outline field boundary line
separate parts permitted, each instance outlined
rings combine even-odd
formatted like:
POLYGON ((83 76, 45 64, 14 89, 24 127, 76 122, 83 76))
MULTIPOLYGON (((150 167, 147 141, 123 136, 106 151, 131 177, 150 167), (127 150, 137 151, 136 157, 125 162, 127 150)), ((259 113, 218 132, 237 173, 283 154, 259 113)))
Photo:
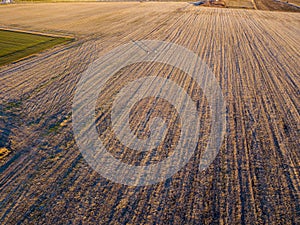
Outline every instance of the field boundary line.
POLYGON ((20 29, 16 28, 12 28, 0 26, 0 30, 16 32, 18 32, 30 34, 43 36, 52 37, 57 37, 66 38, 75 39, 75 36, 67 35, 61 34, 63 35, 57 34, 55 34, 43 32, 27 30, 20 29))

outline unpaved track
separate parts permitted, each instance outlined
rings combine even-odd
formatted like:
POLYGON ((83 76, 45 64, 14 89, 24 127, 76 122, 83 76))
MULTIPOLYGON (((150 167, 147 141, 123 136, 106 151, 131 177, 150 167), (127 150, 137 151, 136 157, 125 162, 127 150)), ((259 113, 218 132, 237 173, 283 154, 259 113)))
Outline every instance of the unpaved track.
MULTIPOLYGON (((23 29, 71 34, 76 36, 77 40, 65 48, 49 50, 34 58, 0 69, 0 104, 5 110, 3 115, 9 122, 12 153, 0 168, 0 224, 12 224, 18 222, 40 224, 73 223, 124 224, 294 224, 299 223, 299 164, 300 85, 299 72, 300 15, 293 13, 276 13, 250 10, 235 10, 193 7, 184 3, 82 3, 70 4, 61 3, 57 4, 29 4, 0 7, 0 25, 23 29), (187 91, 198 104, 202 123, 199 144, 191 161, 168 181, 145 187, 129 187, 113 183, 96 174, 83 159, 74 141, 70 114, 75 87, 82 73, 91 62, 120 44, 143 39, 152 39, 170 41, 183 46, 197 53, 213 71, 221 87, 227 103, 227 131, 225 141, 216 160, 203 174, 198 172, 200 153, 204 150, 209 133, 210 115, 205 97, 197 85, 184 73, 169 66, 155 63, 132 65, 121 71, 110 80, 100 97, 97 118, 98 129, 102 132, 101 138, 106 142, 111 138, 109 111, 113 95, 128 82, 143 76, 162 76, 174 80, 187 91), (14 100, 19 103, 8 109, 8 102, 14 100), (8 15, 16 15, 12 21, 8 15)), ((133 154, 126 148, 122 152, 116 139, 112 139, 109 146, 112 154, 130 163, 153 161, 166 157, 171 148, 162 145, 154 157, 133 154)), ((166 103, 150 99, 139 104, 134 113, 144 115, 154 104, 158 115, 160 109, 176 122, 176 112, 166 103)), ((176 129, 170 135, 170 147, 178 138, 176 129)), ((132 119, 132 129, 139 129, 139 122, 132 119)))

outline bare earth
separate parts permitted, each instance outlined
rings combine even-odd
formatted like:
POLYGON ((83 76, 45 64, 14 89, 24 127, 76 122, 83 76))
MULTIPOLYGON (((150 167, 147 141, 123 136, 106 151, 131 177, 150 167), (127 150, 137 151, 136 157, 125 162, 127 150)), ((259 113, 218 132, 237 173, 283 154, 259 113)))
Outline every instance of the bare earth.
MULTIPOLYGON (((300 162, 299 142, 300 116, 299 80, 300 42, 300 14, 250 10, 197 7, 184 3, 47 3, 43 4, 19 4, 0 7, 0 27, 76 36, 76 41, 68 45, 52 49, 26 60, 0 68, 0 131, 1 143, 10 153, 0 165, 0 224, 67 224, 71 222, 75 224, 281 224, 299 224, 300 162), (199 144, 191 161, 170 179, 155 185, 143 187, 130 187, 112 182, 100 176, 83 159, 73 137, 71 118, 71 108, 76 84, 89 64, 115 47, 133 40, 151 39, 169 41, 183 46, 197 53, 212 70, 222 89, 227 105, 227 133, 218 157, 205 172, 198 172, 199 159, 207 141, 209 131, 210 115, 207 102, 203 93, 186 74, 169 66, 156 63, 135 64, 120 71, 108 84, 99 101, 108 102, 106 106, 98 109, 97 121, 100 135, 106 142, 110 137, 109 107, 112 96, 129 81, 144 76, 157 76, 168 77, 184 87, 199 105, 202 123, 199 144)), ((148 155, 130 154, 128 150, 120 152, 116 141, 113 137, 110 145, 112 154, 126 161, 142 159, 142 163, 147 163, 148 155)), ((158 102, 155 110, 172 115, 177 113, 165 102, 158 102)), ((144 114, 155 99, 140 102, 135 111, 144 114)), ((164 158, 172 149, 161 147, 157 160, 164 158)), ((133 117, 132 127, 138 126, 133 117)), ((177 139, 176 131, 170 138, 177 139)))

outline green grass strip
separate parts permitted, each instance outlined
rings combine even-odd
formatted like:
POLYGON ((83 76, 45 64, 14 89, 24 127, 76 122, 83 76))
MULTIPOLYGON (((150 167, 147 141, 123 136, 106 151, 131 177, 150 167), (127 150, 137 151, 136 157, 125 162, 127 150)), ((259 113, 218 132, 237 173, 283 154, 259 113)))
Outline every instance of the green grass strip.
POLYGON ((61 37, 54 37, 43 35, 20 32, 4 30, 0 30, 0 66, 13 62, 28 56, 39 52, 52 47, 56 45, 68 42, 72 40, 71 38, 61 37))

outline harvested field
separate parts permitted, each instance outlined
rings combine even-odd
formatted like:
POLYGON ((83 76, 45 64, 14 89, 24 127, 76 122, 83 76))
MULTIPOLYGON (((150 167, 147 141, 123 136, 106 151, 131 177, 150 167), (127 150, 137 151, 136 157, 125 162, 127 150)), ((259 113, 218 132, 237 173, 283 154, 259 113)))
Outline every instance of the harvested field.
POLYGON ((254 9, 255 7, 252 0, 227 0, 226 3, 226 7, 231 8, 241 8, 250 9, 254 9))
POLYGON ((68 45, 43 52, 37 56, 0 69, 0 130, 1 148, 9 149, 10 153, 0 163, 0 224, 6 224, 82 224, 299 224, 300 163, 299 140, 300 109, 299 90, 300 14, 251 10, 198 7, 185 3, 59 3, 31 4, 27 3, 0 7, 0 26, 49 33, 72 35, 77 39, 68 45), (165 159, 178 139, 179 120, 174 109, 167 102, 152 98, 140 101, 133 110, 135 117, 130 118, 132 129, 137 131, 142 127, 141 137, 147 135, 147 127, 136 119, 143 119, 152 108, 152 116, 163 114, 170 123, 169 140, 171 144, 167 146, 162 145, 150 156, 137 154, 121 147, 112 133, 110 115, 112 98, 127 83, 138 78, 150 76, 167 77, 185 89, 198 106, 201 125, 198 145, 189 163, 167 181, 148 186, 134 187, 113 183, 95 172, 83 158, 74 139, 72 127, 72 104, 76 84, 90 63, 121 44, 144 39, 152 39, 173 42, 193 51, 212 69, 226 99, 227 123, 225 140, 217 157, 205 172, 199 172, 199 160, 207 142, 211 117, 206 98, 202 91, 187 74, 171 66, 159 63, 136 63, 122 69, 110 79, 98 99, 96 120, 100 137, 110 148, 111 154, 127 163, 146 163, 165 159))
POLYGON ((255 3, 257 7, 257 9, 261 10, 276 11, 283 11, 296 12, 300 12, 300 10, 299 5, 298 5, 292 1, 291 2, 289 1, 271 0, 253 0, 255 3))
POLYGON ((285 2, 296 5, 296 6, 300 7, 300 0, 287 0, 289 1, 285 1, 285 2))

